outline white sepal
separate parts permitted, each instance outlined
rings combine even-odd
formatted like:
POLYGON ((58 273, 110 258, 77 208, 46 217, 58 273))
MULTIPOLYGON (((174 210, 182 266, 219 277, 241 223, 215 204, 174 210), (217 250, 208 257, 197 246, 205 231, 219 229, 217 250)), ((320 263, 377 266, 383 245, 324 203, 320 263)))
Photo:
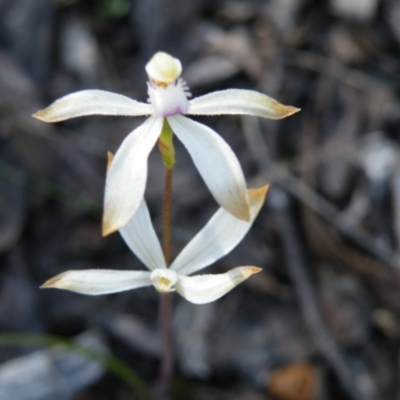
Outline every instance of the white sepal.
POLYGON ((153 107, 149 104, 139 102, 122 95, 102 90, 83 90, 67 95, 59 99, 46 108, 37 112, 32 116, 46 122, 56 122, 78 117, 92 115, 134 116, 144 116, 151 115, 153 111, 153 107))
POLYGON ((180 115, 166 118, 167 119, 173 131, 182 142, 190 154, 198 170, 207 186, 218 203, 229 212, 238 218, 246 221, 250 220, 249 206, 247 196, 246 185, 242 169, 236 156, 228 144, 215 132, 211 128, 180 115))
POLYGON ((40 288, 53 288, 69 290, 75 292, 88 295, 98 295, 115 293, 152 285, 151 276, 151 272, 145 271, 131 271, 111 270, 92 269, 88 270, 83 270, 67 271, 54 277, 43 284, 40 288))
POLYGON ((135 255, 142 261, 145 266, 151 270, 166 268, 166 266, 160 243, 155 232, 145 200, 143 199, 139 207, 134 215, 128 223, 119 230, 126 243, 135 255))
POLYGON ((261 271, 261 268, 250 266, 244 266, 235 268, 223 274, 198 275, 191 277, 183 276, 179 275, 176 290, 187 300, 196 304, 202 304, 214 301, 218 299, 252 275, 261 271))
POLYGON ((282 119, 301 110, 295 107, 283 105, 271 97, 255 91, 238 89, 228 89, 226 90, 213 92, 196 98, 190 101, 190 106, 187 115, 249 115, 271 119, 282 119))
POLYGON ((143 198, 147 177, 147 162, 149 154, 156 142, 161 132, 163 122, 163 118, 150 117, 146 121, 127 136, 119 148, 107 172, 104 204, 103 227, 103 235, 107 235, 123 227, 131 218, 135 213, 143 198))
POLYGON ((210 265, 231 251, 244 237, 252 225, 264 201, 268 189, 268 185, 257 189, 252 189, 248 190, 250 207, 250 221, 246 222, 235 217, 222 208, 217 211, 203 228, 185 247, 173 262, 170 268, 183 275, 189 275, 198 271, 210 265))

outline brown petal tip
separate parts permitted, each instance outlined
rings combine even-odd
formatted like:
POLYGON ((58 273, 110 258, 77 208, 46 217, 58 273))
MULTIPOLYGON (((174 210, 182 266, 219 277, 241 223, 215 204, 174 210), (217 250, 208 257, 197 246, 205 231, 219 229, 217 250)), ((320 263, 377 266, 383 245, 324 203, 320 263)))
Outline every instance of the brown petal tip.
POLYGON ((267 184, 263 186, 262 187, 250 189, 248 190, 250 202, 261 198, 265 199, 267 193, 271 185, 267 184))
POLYGON ((107 173, 110 167, 114 157, 113 152, 112 154, 109 150, 107 153, 107 173))
POLYGON ((117 217, 117 212, 116 214, 115 209, 111 209, 111 207, 109 207, 105 206, 103 217, 102 226, 102 236, 105 237, 119 230, 123 225, 116 217, 117 217))
POLYGON ((50 123, 54 123, 63 121, 70 118, 65 116, 65 113, 60 110, 58 105, 56 101, 55 103, 44 109, 38 111, 31 116, 33 117, 44 122, 50 123))
POLYGON ((243 276, 245 276, 245 278, 247 278, 254 274, 258 273, 262 271, 262 268, 257 267, 253 266, 244 266, 246 267, 241 267, 243 276))
POLYGON ((33 114, 32 113, 32 117, 33 117, 39 120, 46 122, 46 119, 45 114, 47 113, 43 112, 46 110, 44 109, 45 110, 40 110, 33 114))
POLYGON ((118 229, 119 228, 115 228, 109 219, 105 217, 103 220, 102 229, 102 236, 105 237, 117 231, 118 229))
POLYGON ((55 288, 57 287, 57 283, 59 280, 59 275, 48 280, 38 288, 44 289, 49 288, 55 288))
POLYGON ((292 115, 300 111, 301 111, 301 109, 296 107, 283 105, 281 104, 280 106, 276 108, 276 118, 278 119, 282 119, 292 115))

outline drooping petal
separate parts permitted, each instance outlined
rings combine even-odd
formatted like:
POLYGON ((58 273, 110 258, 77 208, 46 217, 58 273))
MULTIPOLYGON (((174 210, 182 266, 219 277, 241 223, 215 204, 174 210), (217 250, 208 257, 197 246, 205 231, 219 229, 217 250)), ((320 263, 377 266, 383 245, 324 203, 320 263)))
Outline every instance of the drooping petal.
POLYGON ((160 243, 154 230, 146 203, 143 199, 139 207, 134 215, 128 223, 119 230, 126 243, 135 255, 142 261, 145 266, 151 270, 160 269, 165 269, 166 266, 160 243))
POLYGON ((223 274, 198 275, 193 277, 179 276, 176 286, 176 290, 187 300, 196 304, 202 304, 214 301, 221 297, 252 275, 261 271, 261 268, 250 266, 244 266, 235 268, 223 274))
POLYGON ((45 282, 40 288, 52 288, 63 289, 87 295, 98 295, 121 292, 124 291, 152 285, 151 273, 147 271, 132 271, 112 270, 91 269, 87 270, 73 270, 62 273, 45 282))
POLYGON ((269 185, 260 188, 248 190, 250 207, 250 221, 246 222, 235 217, 222 208, 217 211, 201 231, 190 241, 173 262, 170 268, 182 275, 189 275, 198 271, 210 265, 231 251, 242 239, 245 236, 259 212, 264 201, 269 185))
POLYGON ((183 143, 189 152, 195 164, 207 186, 218 203, 229 212, 241 220, 249 221, 250 218, 245 179, 238 160, 230 147, 215 131, 204 125, 179 115, 167 118, 172 129, 176 135, 183 143))
POLYGON ((229 89, 227 90, 213 92, 196 98, 190 101, 190 105, 187 114, 192 115, 232 115, 236 114, 243 115, 249 115, 272 119, 282 119, 301 110, 295 107, 283 105, 271 97, 255 91, 238 89, 229 89))
POLYGON ((154 146, 161 132, 163 122, 163 118, 150 117, 150 118, 128 135, 119 148, 108 170, 106 181, 103 222, 103 235, 107 235, 119 229, 127 223, 135 213, 143 197, 147 176, 147 161, 149 153, 154 146))
POLYGON ((35 113, 33 117, 46 122, 56 122, 78 117, 90 115, 134 116, 144 116, 152 114, 153 107, 149 104, 136 101, 125 96, 110 92, 101 90, 83 90, 65 96, 57 100, 48 107, 35 113))

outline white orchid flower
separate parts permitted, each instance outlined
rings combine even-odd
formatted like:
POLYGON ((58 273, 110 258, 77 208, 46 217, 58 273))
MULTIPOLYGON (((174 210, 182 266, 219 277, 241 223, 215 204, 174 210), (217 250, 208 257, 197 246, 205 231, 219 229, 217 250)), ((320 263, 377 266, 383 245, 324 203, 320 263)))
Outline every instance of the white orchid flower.
POLYGON ((150 271, 103 270, 95 269, 76 271, 67 271, 47 281, 41 288, 53 288, 64 289, 88 295, 98 295, 114 293, 152 285, 161 293, 176 291, 189 301, 198 304, 208 303, 218 299, 253 274, 260 272, 260 268, 252 266, 243 266, 235 268, 225 273, 192 276, 188 276, 210 265, 231 251, 242 239, 250 228, 264 201, 268 186, 248 190, 250 217, 249 221, 240 220, 224 209, 220 208, 198 234, 191 240, 174 261, 168 269, 165 263, 161 247, 151 221, 146 202, 142 200, 138 210, 128 223, 120 231, 121 235, 132 251, 150 271))
POLYGON ((147 162, 148 156, 160 135, 165 118, 173 131, 188 150, 199 172, 218 204, 238 218, 249 221, 249 210, 245 179, 238 160, 229 145, 214 131, 208 127, 185 117, 183 115, 203 115, 242 114, 274 119, 280 119, 299 111, 297 108, 283 105, 268 96, 254 91, 234 89, 218 91, 190 100, 190 94, 186 85, 180 77, 182 70, 180 61, 165 53, 157 52, 146 66, 146 70, 149 77, 148 87, 149 103, 142 103, 121 95, 101 90, 85 90, 70 94, 56 101, 47 108, 34 113, 34 117, 46 122, 57 122, 72 118, 96 114, 119 116, 150 116, 146 121, 127 136, 118 150, 107 174, 104 205, 103 234, 107 235, 123 227, 136 212, 143 198, 147 177, 147 162))

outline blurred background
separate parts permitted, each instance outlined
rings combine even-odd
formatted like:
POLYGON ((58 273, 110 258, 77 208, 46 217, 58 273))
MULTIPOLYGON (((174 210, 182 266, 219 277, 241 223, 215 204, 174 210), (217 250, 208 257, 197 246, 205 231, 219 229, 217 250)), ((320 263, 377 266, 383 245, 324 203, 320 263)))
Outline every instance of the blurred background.
MULTIPOLYGON (((400 105, 400 1, 389 0, 0 0, 0 332, 14 335, 22 333, 59 335, 112 355, 126 362, 151 389, 156 380, 160 349, 157 331, 158 294, 152 288, 93 298, 67 292, 37 288, 46 280, 66 270, 96 268, 143 269, 118 234, 101 238, 101 219, 107 149, 114 152, 125 136, 141 123, 141 118, 90 117, 49 125, 33 119, 30 115, 63 95, 87 88, 104 89, 147 101, 144 65, 156 51, 163 50, 182 60, 184 77, 194 96, 231 87, 259 90, 286 104, 302 108, 301 112, 281 122, 236 116, 199 119, 220 133, 237 153, 251 188, 272 183, 267 202, 247 237, 233 252, 208 270, 219 273, 240 265, 257 265, 264 270, 215 303, 193 306, 175 295, 173 322, 177 366, 172 399, 317 400, 341 399, 366 400, 400 399, 399 373, 400 340, 400 176, 399 153, 400 105)), ((65 349, 0 346, 0 400, 47 400, 136 399, 128 385, 101 364, 65 349)), ((217 208, 185 150, 177 141, 177 164, 174 177, 173 254, 177 254, 217 208)), ((149 175, 146 193, 156 228, 160 230, 164 172, 159 154, 154 150, 149 161, 149 175)))

